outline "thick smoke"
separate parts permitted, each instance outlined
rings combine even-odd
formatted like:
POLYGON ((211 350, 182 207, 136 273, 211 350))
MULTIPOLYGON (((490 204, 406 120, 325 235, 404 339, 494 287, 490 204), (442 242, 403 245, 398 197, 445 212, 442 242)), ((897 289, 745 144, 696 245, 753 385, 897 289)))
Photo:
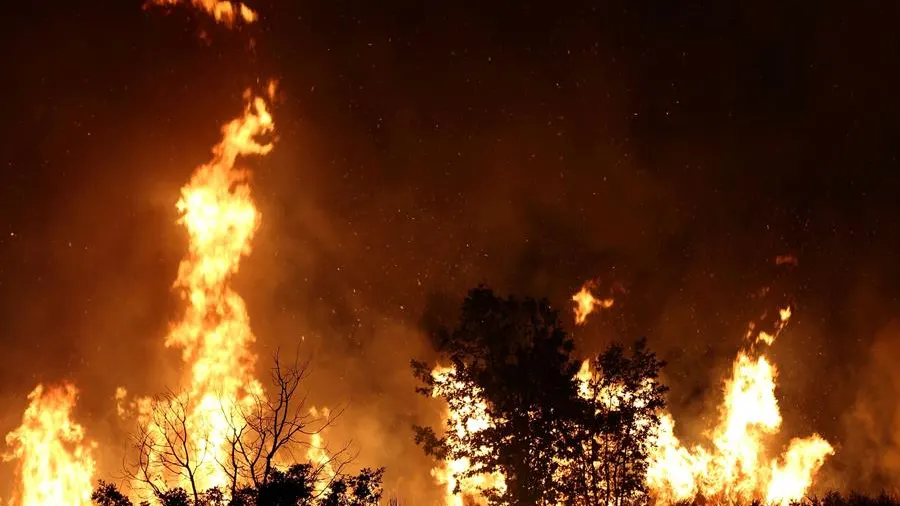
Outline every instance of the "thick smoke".
MULTIPOLYGON (((158 391, 177 377, 180 359, 161 344, 180 303, 170 287, 186 245, 174 210, 179 188, 215 142, 220 125, 241 108, 240 92, 258 76, 280 76, 285 101, 273 107, 280 138, 272 157, 254 166, 252 188, 262 213, 262 227, 236 284, 248 302, 262 369, 278 346, 312 355, 311 403, 348 408, 328 437, 336 447, 352 440, 361 464, 387 464, 386 486, 411 504, 430 504, 430 463, 411 442, 412 423, 438 423, 440 407, 414 394, 409 358, 436 359, 426 329, 452 321, 464 291, 482 281, 503 292, 546 296, 567 313, 570 295, 588 278, 622 282, 627 290, 613 310, 574 332, 581 350, 592 352, 610 340, 645 336, 666 361, 672 411, 688 443, 715 415, 722 382, 746 326, 762 309, 752 294, 773 281, 772 259, 789 251, 801 262, 784 290, 798 301, 794 319, 773 349, 787 435, 820 432, 837 446, 837 457, 823 468, 841 489, 897 486, 897 380, 889 359, 897 353, 897 332, 886 323, 897 316, 896 172, 870 172, 891 162, 891 137, 882 121, 897 114, 891 46, 874 35, 893 31, 872 26, 836 47, 826 36, 843 24, 797 12, 784 27, 757 12, 708 12, 722 25, 674 12, 663 21, 638 8, 567 12, 473 12, 456 4, 390 17, 382 5, 260 3, 259 55, 241 46, 241 56, 222 48, 230 39, 203 25, 217 43, 208 47, 176 23, 161 23, 125 1, 113 7, 67 6, 61 10, 31 14, 32 28, 4 32, 14 50, 2 144, 9 184, 3 186, 2 273, 2 426, 12 427, 36 381, 70 378, 85 392, 76 414, 103 449, 101 465, 115 478, 127 429, 116 422, 113 393, 120 384, 137 393, 158 391), (247 73, 234 72, 236 58, 247 58, 247 73), (882 75, 877 85, 862 80, 865 75, 882 75), (871 58, 856 71, 862 51, 871 58)), ((884 13, 862 20, 823 6, 844 24, 892 18, 884 13)))
POLYGON ((841 419, 847 429, 843 441, 844 478, 851 483, 858 483, 870 491, 890 490, 898 487, 897 478, 900 474, 900 370, 896 361, 900 354, 900 321, 894 320, 876 335, 857 381, 858 389, 855 400, 841 419))

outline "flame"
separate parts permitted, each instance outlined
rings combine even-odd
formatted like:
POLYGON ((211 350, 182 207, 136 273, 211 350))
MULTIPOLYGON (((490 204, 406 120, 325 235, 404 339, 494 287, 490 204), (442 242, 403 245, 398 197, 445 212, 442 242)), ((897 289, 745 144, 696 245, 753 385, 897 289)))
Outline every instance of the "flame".
MULTIPOLYGON (((664 505, 690 501, 700 496, 715 502, 750 502, 756 500, 772 505, 784 506, 803 498, 825 458, 834 453, 832 446, 819 435, 793 439, 780 457, 770 458, 764 439, 779 433, 782 419, 775 394, 777 369, 759 349, 774 343, 792 316, 792 308, 788 306, 778 310, 770 329, 766 332, 752 322, 747 333, 748 350, 739 352, 733 364, 731 375, 724 383, 724 401, 720 409, 720 421, 710 432, 711 445, 686 448, 675 436, 675 420, 667 412, 660 415, 659 424, 651 437, 651 452, 645 481, 656 503, 664 505)), ((484 503, 480 485, 504 484, 504 476, 476 475, 475 479, 461 477, 472 469, 471 461, 464 459, 443 461, 431 473, 445 488, 444 505, 453 506, 484 503)), ((446 421, 459 440, 492 426, 486 407, 477 390, 469 390, 460 403, 448 406, 446 421)), ((643 402, 641 396, 631 397, 618 385, 601 383, 589 360, 584 360, 575 377, 579 395, 614 410, 620 403, 643 402)), ((597 307, 611 307, 614 300, 598 301, 592 292, 593 282, 588 282, 574 297, 576 322, 581 323, 597 307)), ((455 368, 437 366, 431 371, 435 382, 434 397, 450 390, 456 392, 466 387, 454 378, 455 368)), ((649 418, 636 423, 648 424, 653 421, 649 418)), ((653 382, 648 380, 646 387, 652 388, 653 382)))
POLYGON ((10 502, 22 506, 87 506, 91 504, 92 482, 95 466, 92 454, 95 444, 84 440, 84 428, 70 418, 78 393, 77 389, 70 383, 60 387, 47 389, 39 384, 28 396, 30 403, 23 414, 21 426, 6 435, 6 442, 13 450, 4 456, 4 460, 18 459, 21 491, 19 498, 10 502))
POLYGON ((240 20, 246 23, 254 23, 258 18, 258 14, 242 2, 235 2, 220 0, 148 0, 146 6, 172 6, 183 3, 189 3, 196 8, 204 11, 211 15, 216 21, 230 27, 240 20))
MULTIPOLYGON (((164 439, 165 426, 155 426, 149 410, 177 409, 182 411, 185 418, 184 436, 193 462, 200 463, 194 479, 199 490, 227 485, 228 475, 219 463, 225 462, 229 420, 239 409, 249 409, 263 389, 252 373, 257 356, 250 349, 255 340, 244 301, 231 287, 231 279, 238 271, 241 258, 251 252, 250 243, 258 227, 260 215, 250 195, 248 171, 234 167, 238 157, 252 154, 265 155, 273 149, 273 144, 258 139, 274 130, 274 126, 265 99, 245 94, 247 104, 242 116, 231 121, 222 128, 222 141, 214 147, 212 160, 198 168, 182 191, 177 207, 189 237, 189 253, 180 265, 175 285, 188 303, 182 319, 173 326, 165 341, 165 346, 181 348, 183 360, 190 366, 190 379, 184 395, 172 400, 169 406, 150 407, 146 401, 137 411, 150 423, 149 431, 164 439)), ((186 476, 173 477, 187 488, 186 476)), ((167 478, 161 470, 153 479, 162 481, 167 478)))
POLYGON ((575 302, 574 312, 576 325, 581 325, 585 323, 588 316, 597 308, 607 309, 613 306, 614 302, 613 298, 598 299, 592 292, 596 287, 596 282, 592 281, 587 281, 578 292, 570 299, 575 302))
MULTIPOLYGON (((778 433, 782 421, 775 393, 777 370, 764 355, 753 356, 741 350, 734 361, 731 376, 724 384, 724 402, 720 409, 720 422, 711 432, 712 448, 699 446, 689 449, 684 447, 674 434, 675 422, 669 414, 663 415, 656 437, 656 447, 647 471, 647 482, 657 501, 665 504, 693 500, 697 495, 724 500, 748 502, 755 499, 784 506, 803 497, 826 457, 834 453, 832 446, 817 434, 801 439, 794 439, 780 459, 769 459, 764 438, 778 433)), ((774 333, 760 332, 753 343, 771 345, 783 329, 791 315, 791 307, 780 310, 774 333)), ((756 329, 751 325, 749 335, 756 329)))
POLYGON ((319 409, 314 406, 310 408, 310 415, 315 419, 322 418, 325 422, 320 430, 311 434, 307 455, 308 460, 316 468, 316 489, 317 495, 320 495, 328 490, 329 486, 337 475, 334 465, 334 457, 330 455, 327 449, 322 432, 330 417, 330 411, 327 407, 319 409))
MULTIPOLYGON (((472 469, 472 462, 468 458, 448 459, 438 464, 430 473, 444 489, 444 506, 483 505, 487 504, 482 491, 488 489, 495 489, 502 493, 505 489, 505 477, 499 473, 482 473, 467 477, 463 475, 472 469)), ((449 406, 445 419, 457 438, 464 442, 467 436, 491 427, 492 423, 487 411, 487 405, 476 389, 472 391, 457 404, 449 406)), ((463 384, 455 379, 455 367, 437 365, 431 372, 436 384, 432 397, 437 397, 447 390, 467 388, 463 384)), ((483 448, 479 451, 491 451, 483 448)))

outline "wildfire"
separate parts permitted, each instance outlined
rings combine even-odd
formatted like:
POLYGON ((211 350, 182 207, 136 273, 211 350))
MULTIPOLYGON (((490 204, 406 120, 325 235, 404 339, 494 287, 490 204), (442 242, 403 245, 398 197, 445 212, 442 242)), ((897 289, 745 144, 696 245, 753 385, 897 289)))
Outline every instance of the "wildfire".
MULTIPOLYGON (((259 213, 251 197, 247 170, 235 167, 238 157, 255 154, 264 155, 273 150, 273 144, 259 139, 275 129, 264 98, 244 95, 248 103, 242 116, 231 121, 222 128, 222 141, 214 147, 212 160, 198 168, 183 190, 177 207, 189 237, 189 253, 180 265, 175 285, 188 303, 182 319, 174 325, 166 338, 165 346, 181 348, 183 360, 190 366, 190 375, 184 395, 169 400, 170 406, 155 406, 153 410, 176 410, 184 418, 180 436, 197 468, 192 478, 197 489, 225 486, 229 477, 220 464, 225 461, 227 437, 233 414, 244 408, 249 409, 263 388, 252 373, 257 356, 250 350, 254 339, 245 302, 231 287, 231 279, 238 271, 241 258, 251 253, 250 243, 259 225, 259 213)), ((142 413, 150 422, 149 437, 165 438, 167 429, 158 417, 149 419, 146 405, 142 413)), ((176 479, 185 487, 188 476, 166 476, 160 465, 154 480, 176 479)))
MULTIPOLYGON (((472 476, 465 476, 472 468, 472 463, 467 457, 456 459, 448 459, 440 463, 430 472, 438 483, 444 486, 444 506, 484 505, 483 490, 493 488, 502 492, 505 487, 505 477, 498 473, 483 473, 472 476)), ((491 427, 491 420, 487 412, 487 405, 480 397, 478 391, 474 391, 460 401, 449 406, 446 418, 459 439, 464 441, 467 436, 491 427)), ((437 385, 432 395, 436 397, 448 389, 460 389, 465 387, 462 383, 455 380, 455 368, 438 365, 431 371, 437 385)))
MULTIPOLYGON (((647 472, 647 482, 658 502, 669 504, 691 500, 698 496, 732 502, 758 499, 770 504, 785 504, 802 498, 825 459, 834 452, 832 446, 817 434, 801 439, 793 439, 781 458, 769 458, 763 439, 778 432, 782 421, 774 391, 777 370, 764 355, 753 356, 742 350, 735 359, 730 377, 725 383, 719 423, 711 432, 712 447, 695 446, 689 449, 683 446, 674 434, 675 422, 669 414, 663 415, 656 442, 656 449, 647 472)), ((754 325, 748 335, 753 344, 772 345, 792 314, 789 307, 781 310, 773 334, 760 330, 753 340, 754 325)))
POLYGON ((30 403, 23 415, 21 425, 6 436, 6 442, 12 450, 4 456, 4 460, 17 460, 21 490, 17 499, 11 502, 20 506, 87 506, 91 504, 92 482, 95 466, 92 454, 95 444, 84 440, 84 428, 70 418, 76 401, 78 391, 72 384, 66 384, 61 387, 46 389, 40 384, 28 395, 30 403))
MULTIPOLYGON (((321 430, 310 435, 310 440, 309 447, 307 451, 307 457, 311 464, 315 466, 316 470, 316 491, 319 495, 327 491, 331 483, 337 475, 334 465, 333 458, 329 453, 326 447, 321 430)), ((320 409, 313 407, 310 410, 310 415, 314 418, 323 418, 327 422, 330 416, 330 411, 327 407, 320 409)))
MULTIPOLYGON (((748 350, 740 352, 735 359, 730 377, 725 381, 719 424, 710 431, 711 445, 686 448, 675 435, 675 421, 669 413, 662 413, 659 426, 652 437, 654 443, 645 480, 657 504, 671 504, 692 500, 700 496, 715 502, 749 502, 758 500, 767 504, 785 506, 793 501, 802 499, 827 456, 834 454, 832 446, 817 434, 804 438, 794 438, 780 457, 770 458, 764 439, 778 433, 782 420, 775 394, 777 369, 759 349, 774 343, 793 315, 790 306, 779 309, 769 332, 752 323, 747 334, 748 350)), ((466 458, 448 459, 432 470, 432 474, 445 488, 444 503, 449 506, 484 503, 481 492, 486 485, 503 485, 505 477, 477 473, 472 478, 464 475, 472 472, 472 463, 466 458)), ((477 391, 469 391, 448 407, 448 429, 455 432, 459 439, 489 428, 492 422, 487 414, 487 407, 477 391)), ((590 361, 584 361, 576 377, 580 396, 596 400, 612 408, 619 403, 636 401, 622 396, 615 385, 607 385, 597 392, 597 377, 590 361)), ((576 322, 581 323, 595 308, 612 306, 612 299, 598 300, 592 292, 594 285, 589 282, 574 297, 576 322)), ((431 371, 436 385, 432 395, 464 387, 454 379, 455 368, 437 366, 431 371)))
POLYGON ((575 304, 574 311, 576 324, 581 325, 585 323, 588 316, 597 308, 607 309, 613 306, 614 302, 613 297, 602 299, 595 296, 593 292, 596 288, 596 282, 592 281, 588 281, 582 287, 571 299, 575 304))
POLYGON ((238 21, 242 21, 246 23, 253 23, 258 19, 258 14, 242 2, 234 2, 222 0, 148 0, 146 6, 173 6, 179 4, 188 3, 199 9, 204 11, 213 16, 216 21, 231 27, 238 21))

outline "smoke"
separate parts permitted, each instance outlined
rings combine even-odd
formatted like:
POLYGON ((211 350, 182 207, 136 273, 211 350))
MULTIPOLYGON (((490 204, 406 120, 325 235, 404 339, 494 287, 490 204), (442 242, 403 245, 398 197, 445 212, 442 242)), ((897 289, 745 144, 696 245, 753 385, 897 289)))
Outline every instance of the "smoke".
MULTIPOLYGON (((413 9, 395 18, 383 6, 256 2, 259 54, 224 57, 230 37, 220 35, 211 49, 177 23, 160 22, 127 2, 111 7, 72 6, 48 13, 34 29, 5 32, 20 57, 10 59, 10 110, 1 140, 10 181, 5 185, 0 319, 6 367, 0 370, 3 428, 13 427, 35 382, 70 378, 84 393, 74 416, 101 445, 100 469, 116 477, 126 428, 116 424, 113 393, 120 384, 135 392, 157 392, 178 377, 180 359, 161 345, 180 303, 170 287, 187 243, 175 221, 178 190, 216 140, 219 126, 241 107, 240 92, 258 76, 279 76, 285 100, 272 109, 279 126, 279 145, 267 160, 253 163, 252 191, 262 211, 260 232, 235 284, 248 303, 262 368, 278 347, 312 356, 311 403, 348 408, 326 438, 336 446, 352 441, 360 464, 389 466, 385 484, 410 504, 426 504, 438 494, 428 474, 430 463, 412 441, 411 424, 439 423, 440 406, 415 394, 408 359, 436 359, 427 329, 455 321, 457 305, 468 288, 485 281, 501 292, 546 296, 568 315, 571 294, 588 278, 621 283, 628 289, 610 310, 573 333, 585 354, 613 339, 631 340, 643 334, 666 361, 671 406, 685 443, 699 438, 721 397, 721 383, 748 323, 768 307, 750 295, 772 282, 774 256, 794 252, 800 263, 784 291, 797 297, 794 320, 773 348, 787 435, 819 433, 839 446, 830 468, 836 485, 846 489, 896 485, 897 379, 888 359, 897 351, 896 326, 881 330, 897 313, 896 231, 896 172, 859 173, 888 161, 893 137, 875 120, 895 113, 890 51, 865 50, 880 57, 859 71, 842 72, 869 40, 850 37, 836 57, 825 38, 832 26, 799 24, 813 41, 773 60, 747 49, 746 39, 779 48, 798 25, 756 27, 762 15, 723 31, 680 12, 664 24, 637 7, 617 11, 476 13, 454 3, 433 14, 413 9), (794 83, 768 90, 757 73, 773 81, 794 83), (861 82, 864 75, 885 75, 876 87, 861 82), (248 71, 235 71, 235 59, 246 57, 248 71), (560 19, 558 31, 547 28, 546 19, 560 19), (536 33, 537 43, 512 33, 536 33), (71 23, 76 7, 84 23, 71 23)), ((745 19, 717 10, 722 19, 745 19)))
POLYGON ((857 396, 842 417, 845 430, 842 449, 844 454, 842 460, 846 466, 843 470, 847 482, 856 483, 866 491, 895 490, 899 486, 895 478, 900 475, 900 370, 896 361, 900 354, 900 321, 893 320, 877 334, 868 351, 867 360, 859 375, 857 396))

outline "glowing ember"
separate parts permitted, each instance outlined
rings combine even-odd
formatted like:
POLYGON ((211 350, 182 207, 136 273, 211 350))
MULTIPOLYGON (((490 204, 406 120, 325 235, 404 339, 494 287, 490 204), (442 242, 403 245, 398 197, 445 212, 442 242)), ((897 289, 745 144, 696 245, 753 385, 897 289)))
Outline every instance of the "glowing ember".
POLYGON ((596 297, 593 292, 594 288, 596 287, 596 283, 592 281, 588 281, 582 287, 580 291, 573 295, 572 299, 575 303, 574 311, 576 324, 581 325, 585 323, 588 316, 597 308, 607 309, 613 306, 615 300, 611 298, 600 299, 596 297))
MULTIPOLYGON (((647 472, 647 483, 659 502, 670 504, 681 501, 689 501, 699 496, 732 502, 758 500, 785 505, 791 501, 801 499, 827 456, 833 454, 832 446, 816 434, 804 439, 794 439, 781 459, 769 459, 763 439, 778 432, 782 421, 774 391, 777 373, 775 368, 763 354, 754 358, 742 350, 735 359, 731 376, 725 383, 720 422, 711 432, 712 449, 699 446, 689 449, 684 447, 674 434, 674 421, 670 415, 664 415, 657 436, 656 449, 647 472)), ((754 342, 770 345, 781 332, 791 315, 790 307, 780 311, 774 334, 760 331, 754 342)))
MULTIPOLYGON (((230 287, 231 277, 238 272, 240 259, 251 252, 250 242, 259 225, 259 214, 250 195, 246 171, 234 167, 238 157, 251 154, 266 155, 274 146, 257 139, 275 129, 264 98, 252 97, 245 94, 248 103, 243 115, 223 126, 223 140, 214 148, 212 161, 199 167, 183 190, 177 206, 189 236, 189 255, 180 265, 176 284, 189 304, 181 321, 174 325, 166 339, 165 346, 182 348, 184 361, 190 365, 190 380, 184 396, 174 401, 185 418, 183 431, 191 461, 197 463, 197 470, 190 478, 198 490, 227 485, 228 475, 219 463, 225 462, 229 420, 238 409, 252 407, 255 396, 262 394, 262 387, 252 374, 256 358, 250 348, 254 341, 244 300, 230 287)), ((167 476, 160 468, 157 475, 149 477, 162 483, 172 479, 188 489, 188 476, 167 476)), ((149 433, 164 439, 167 429, 150 424, 149 433)), ((165 410, 166 406, 156 406, 155 410, 165 410)), ((153 454, 147 457, 153 463, 153 454)))
POLYGON ((232 26, 235 22, 240 21, 247 23, 251 23, 257 20, 258 14, 243 3, 220 0, 148 0, 146 5, 151 6, 172 6, 180 4, 188 3, 199 9, 204 11, 213 16, 215 20, 228 26, 232 26))
POLYGON ((798 266, 798 260, 796 256, 792 255, 778 255, 775 260, 776 265, 785 265, 798 266))
POLYGON ((28 397, 30 403, 23 415, 22 424, 6 436, 6 441, 12 450, 4 456, 4 460, 19 460, 18 467, 21 491, 12 503, 22 506, 87 506, 91 504, 92 482, 95 466, 92 451, 95 445, 84 441, 84 428, 70 418, 77 396, 77 390, 73 385, 67 384, 60 387, 45 390, 42 385, 37 386, 28 397))

